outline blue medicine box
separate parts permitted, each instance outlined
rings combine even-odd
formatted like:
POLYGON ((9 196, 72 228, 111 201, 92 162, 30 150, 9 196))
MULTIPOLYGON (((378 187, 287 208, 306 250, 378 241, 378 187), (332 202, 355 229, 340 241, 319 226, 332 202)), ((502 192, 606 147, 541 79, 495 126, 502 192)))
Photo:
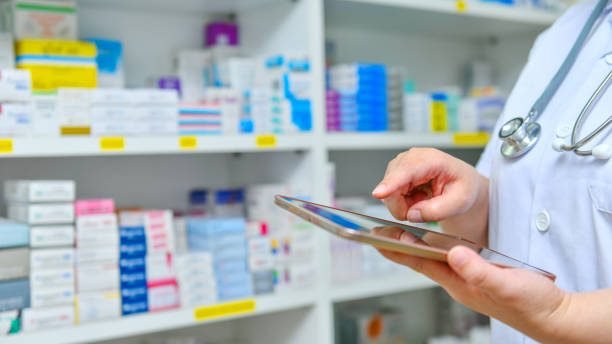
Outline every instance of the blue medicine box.
POLYGON ((123 226, 119 228, 119 235, 121 243, 131 244, 142 243, 146 244, 146 237, 145 228, 142 226, 136 226, 132 227, 128 226, 123 226))
POLYGON ((143 300, 131 302, 122 302, 122 315, 125 316, 136 314, 144 313, 148 312, 148 303, 147 298, 143 300))
POLYGON ((137 256, 135 257, 124 257, 120 258, 119 263, 119 268, 121 272, 127 272, 125 273, 133 272, 137 272, 146 271, 146 261, 144 256, 137 256))
POLYGON ((121 258, 138 257, 142 257, 146 256, 147 250, 146 243, 142 242, 136 242, 134 243, 120 243, 120 251, 119 253, 121 258))
POLYGON ((0 219, 0 248, 5 248, 25 246, 29 246, 29 226, 25 224, 3 219, 0 219))
POLYGON ((11 280, 0 282, 0 312, 22 309, 30 306, 30 286, 29 279, 20 279, 16 280, 11 280))
POLYGON ((140 271, 126 272, 120 272, 120 283, 121 289, 132 288, 134 287, 145 286, 147 285, 146 271, 144 269, 140 271))

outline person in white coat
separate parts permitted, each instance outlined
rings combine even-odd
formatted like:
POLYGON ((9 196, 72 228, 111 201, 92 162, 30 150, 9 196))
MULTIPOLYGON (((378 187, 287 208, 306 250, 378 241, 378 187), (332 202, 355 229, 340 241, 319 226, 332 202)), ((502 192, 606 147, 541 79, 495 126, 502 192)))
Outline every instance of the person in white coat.
MULTIPOLYGON (((511 118, 527 114, 538 102, 572 51, 578 53, 561 80, 536 118, 542 129, 539 138, 523 156, 511 158, 502 155, 502 141, 494 137, 486 148, 476 168, 438 150, 427 148, 415 148, 401 154, 389 163, 385 176, 373 192, 374 197, 382 199, 396 219, 415 222, 440 221, 444 230, 488 246, 507 255, 556 274, 556 281, 523 269, 505 269, 489 264, 474 252, 464 247, 454 247, 448 254, 448 264, 387 251, 381 251, 388 258, 408 266, 438 282, 454 299, 477 311, 492 317, 492 338, 495 343, 520 343, 536 341, 554 343, 608 343, 612 341, 612 195, 611 125, 603 128, 582 150, 598 147, 592 155, 585 156, 561 150, 560 145, 574 142, 571 134, 578 115, 612 69, 612 1, 584 1, 572 7, 538 38, 500 119, 496 132, 511 118), (584 29, 598 6, 602 8, 592 29, 584 29), (578 50, 573 48, 583 30, 589 35, 578 50)), ((577 133, 578 140, 612 119, 612 93, 605 86, 585 116, 584 123, 577 133)), ((409 236, 398 232, 399 240, 412 240, 409 236)))

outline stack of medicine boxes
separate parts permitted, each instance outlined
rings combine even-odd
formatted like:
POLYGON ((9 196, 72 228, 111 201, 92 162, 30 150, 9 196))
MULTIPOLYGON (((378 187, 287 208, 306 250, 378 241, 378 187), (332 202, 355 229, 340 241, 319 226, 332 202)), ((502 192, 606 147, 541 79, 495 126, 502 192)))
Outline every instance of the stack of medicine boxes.
POLYGON ((30 101, 31 89, 31 83, 30 72, 25 70, 3 69, 0 72, 0 135, 5 136, 23 136, 27 135, 32 124, 32 105, 30 101))
POLYGON ((30 296, 28 276, 29 272, 29 251, 28 247, 29 241, 29 229, 27 225, 2 219, 0 219, 0 336, 16 333, 20 331, 20 310, 29 306, 30 296))
POLYGON ((74 324, 74 310, 73 305, 75 293, 74 252, 73 246, 74 236, 74 213, 75 183, 71 181, 39 181, 18 180, 5 182, 5 196, 8 202, 8 214, 11 219, 27 223, 31 226, 30 280, 31 308, 25 309, 22 315, 22 326, 24 331, 31 331, 70 325, 74 324))
POLYGON ((246 221, 242 218, 189 218, 187 222, 188 243, 190 251, 201 252, 209 252, 212 256, 218 301, 224 301, 247 297, 253 295, 252 280, 247 263, 246 221))
POLYGON ((401 67, 387 67, 387 104, 388 126, 388 131, 401 131, 403 127, 403 72, 401 67))
POLYGON ((76 248, 77 264, 76 268, 77 274, 77 288, 78 292, 76 302, 77 315, 79 323, 84 323, 120 317, 119 278, 118 260, 119 254, 119 237, 113 199, 92 199, 90 200, 78 200, 75 205, 77 220, 77 233, 76 248))
POLYGON ((340 118, 342 131, 386 131, 388 127, 387 108, 386 66, 378 64, 350 64, 348 65, 340 65, 332 67, 330 73, 330 85, 332 89, 337 90, 340 94, 339 105, 340 103, 340 118))
POLYGON ((143 299, 146 295, 148 312, 161 311, 180 307, 179 288, 174 269, 173 216, 171 210, 144 210, 142 211, 124 211, 120 213, 120 223, 122 228, 121 261, 121 273, 123 305, 123 313, 127 315, 145 311, 143 299), (145 281, 141 280, 143 271, 145 275, 145 281), (144 267, 142 262, 139 258, 144 258, 144 267))

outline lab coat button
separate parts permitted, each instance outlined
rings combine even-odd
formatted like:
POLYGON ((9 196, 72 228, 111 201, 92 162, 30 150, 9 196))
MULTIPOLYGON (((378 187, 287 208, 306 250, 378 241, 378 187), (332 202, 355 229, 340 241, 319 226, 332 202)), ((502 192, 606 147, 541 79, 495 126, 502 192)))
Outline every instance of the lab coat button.
POLYGON ((541 232, 545 232, 549 230, 551 219, 549 214, 546 210, 542 210, 536 215, 535 222, 536 228, 541 232))
POLYGON ((565 138, 569 136, 572 130, 572 129, 569 125, 565 124, 562 124, 558 126, 556 130, 556 136, 559 138, 565 138))

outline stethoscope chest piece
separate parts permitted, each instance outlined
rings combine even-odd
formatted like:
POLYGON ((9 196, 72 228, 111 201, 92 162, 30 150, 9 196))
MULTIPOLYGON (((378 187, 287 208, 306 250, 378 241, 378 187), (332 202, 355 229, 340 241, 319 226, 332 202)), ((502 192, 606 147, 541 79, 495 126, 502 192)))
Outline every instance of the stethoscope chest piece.
POLYGON ((522 156, 533 148, 539 139, 541 131, 541 127, 537 122, 526 120, 517 116, 505 123, 501 128, 499 132, 499 136, 502 140, 501 153, 505 158, 516 158, 522 156))

